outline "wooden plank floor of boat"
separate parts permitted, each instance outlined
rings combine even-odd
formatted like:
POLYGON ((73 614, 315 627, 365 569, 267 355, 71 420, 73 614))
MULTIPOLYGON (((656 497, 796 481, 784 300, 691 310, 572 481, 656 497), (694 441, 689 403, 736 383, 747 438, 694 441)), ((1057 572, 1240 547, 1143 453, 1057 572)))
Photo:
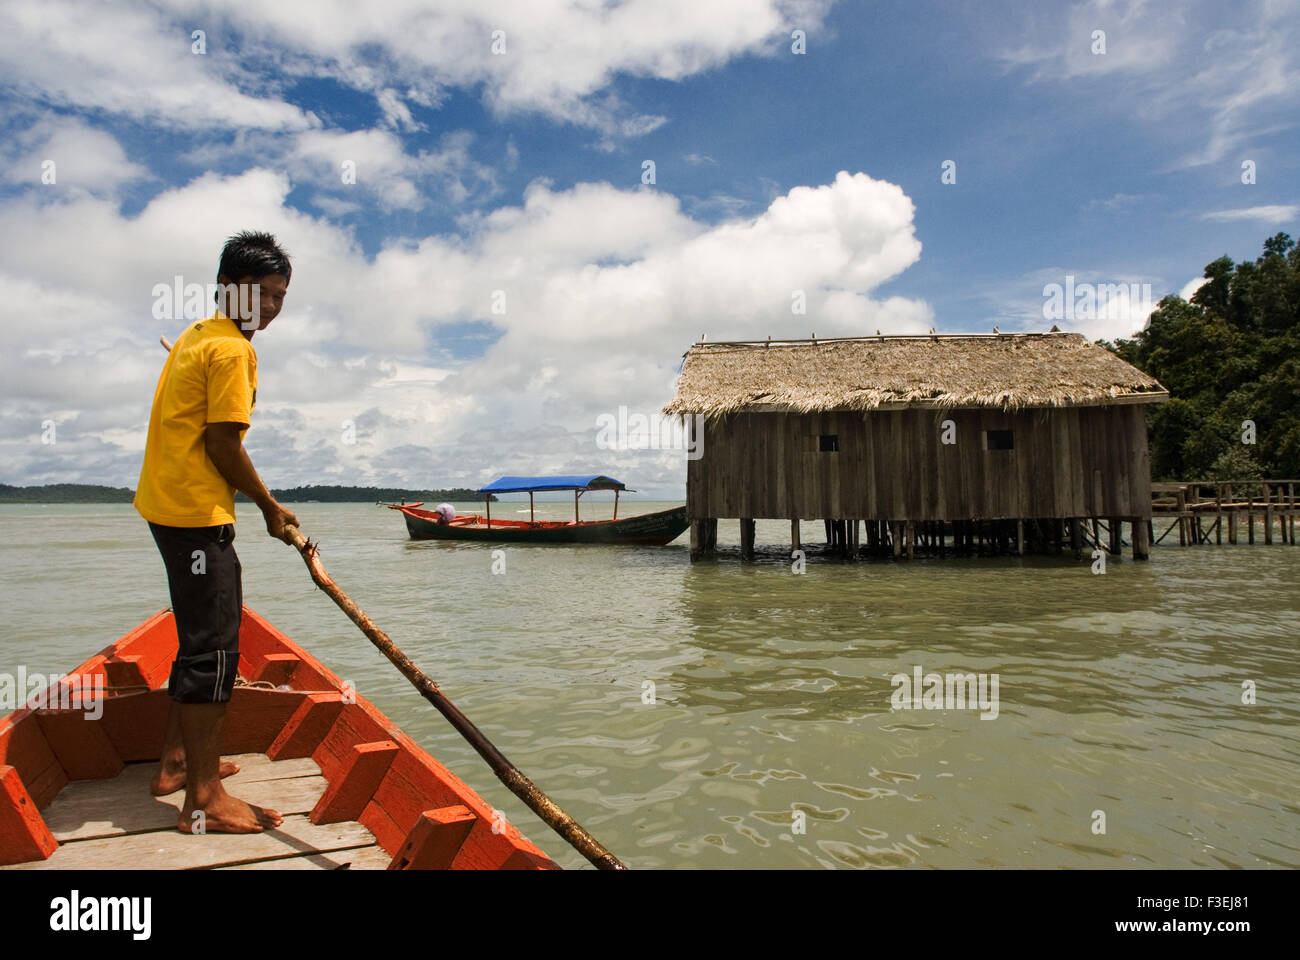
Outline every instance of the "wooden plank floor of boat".
POLYGON ((239 764, 241 770, 223 782, 233 794, 249 802, 276 810, 285 818, 279 828, 258 834, 188 836, 176 829, 177 812, 184 799, 183 790, 158 799, 148 793, 148 785, 157 763, 130 763, 116 778, 69 782, 41 813, 60 846, 48 859, 9 866, 0 869, 386 869, 391 859, 368 829, 356 822, 315 825, 307 817, 328 785, 316 763, 309 758, 273 761, 263 754, 244 754, 224 757, 239 764))

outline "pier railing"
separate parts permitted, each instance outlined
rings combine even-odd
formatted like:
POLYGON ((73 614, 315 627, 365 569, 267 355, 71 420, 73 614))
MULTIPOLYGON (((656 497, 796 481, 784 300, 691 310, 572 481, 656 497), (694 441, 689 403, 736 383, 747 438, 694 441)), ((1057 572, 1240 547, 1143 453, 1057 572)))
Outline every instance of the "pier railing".
POLYGON ((1246 543, 1255 544, 1259 527, 1265 545, 1273 545, 1276 530, 1277 542, 1294 545, 1299 479, 1271 479, 1267 480, 1211 480, 1152 483, 1152 542, 1159 544, 1177 527, 1180 545, 1222 544, 1226 535, 1228 544, 1240 543, 1241 527, 1245 525, 1246 543), (1161 534, 1158 529, 1167 519, 1170 523, 1161 534))

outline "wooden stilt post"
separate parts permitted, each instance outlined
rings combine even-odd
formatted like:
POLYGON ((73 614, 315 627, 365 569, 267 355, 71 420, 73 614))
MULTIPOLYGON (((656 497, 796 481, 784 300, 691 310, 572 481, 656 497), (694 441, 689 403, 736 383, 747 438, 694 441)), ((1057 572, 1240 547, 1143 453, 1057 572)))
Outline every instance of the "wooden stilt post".
POLYGON ((916 529, 915 521, 909 519, 906 523, 907 553, 907 559, 910 561, 914 559, 915 551, 916 529))
POLYGON ((902 554, 902 524, 898 521, 890 521, 889 524, 892 547, 892 553, 895 560, 900 559, 902 554))
POLYGON ((1226 496, 1229 504, 1228 517, 1228 537, 1230 546, 1238 544, 1238 512, 1232 485, 1228 484, 1226 487, 1226 496))
POLYGON ((693 562, 701 558, 703 551, 703 520, 692 519, 689 526, 690 542, 690 560, 693 562))
POLYGON ((1122 553, 1122 518, 1112 517, 1108 519, 1109 527, 1109 552, 1113 555, 1119 557, 1122 553))
POLYGON ((791 519, 791 530, 792 552, 801 550, 800 529, 800 522, 798 518, 791 519))
POLYGON ((1253 511, 1254 505, 1254 499, 1253 494, 1248 497, 1247 515, 1248 525, 1248 544, 1253 545, 1255 542, 1255 534, 1254 515, 1253 511))
POLYGON ((1216 522, 1215 533, 1216 545, 1222 545, 1223 511, 1223 485, 1216 482, 1216 522))
POLYGON ((752 560, 754 555, 755 520, 747 518, 740 518, 741 546, 741 556, 742 560, 752 560))
POLYGON ((1132 556, 1135 561, 1144 561, 1149 559, 1150 535, 1151 531, 1150 522, 1145 522, 1140 518, 1132 518, 1132 556))
POLYGON ((1271 490, 1268 484, 1263 484, 1264 498, 1264 521, 1265 545, 1272 545, 1273 541, 1273 532, 1272 528, 1273 516, 1273 507, 1272 503, 1271 490))
POLYGON ((1077 518, 1069 518, 1069 530, 1070 544, 1077 558, 1080 554, 1081 550, 1081 521, 1077 518))

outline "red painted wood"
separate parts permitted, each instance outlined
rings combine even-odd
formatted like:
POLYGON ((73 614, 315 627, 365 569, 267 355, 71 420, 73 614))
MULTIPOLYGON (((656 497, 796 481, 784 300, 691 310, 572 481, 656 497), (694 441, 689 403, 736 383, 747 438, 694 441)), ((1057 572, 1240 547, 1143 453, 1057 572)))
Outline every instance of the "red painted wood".
POLYGON ((468 808, 458 805, 422 812, 389 866, 389 870, 436 870, 449 869, 478 819, 468 808))
POLYGON ((354 745, 346 764, 321 797, 310 815, 312 822, 316 824, 355 821, 369 803, 400 749, 397 744, 389 740, 378 742, 354 745))
MULTIPOLYGON (((246 678, 281 669, 291 691, 236 688, 227 717, 225 752, 265 751, 274 758, 312 755, 337 797, 347 795, 358 766, 376 761, 355 759, 368 753, 363 746, 389 740, 397 750, 359 818, 388 853, 397 853, 426 810, 465 807, 474 818, 451 863, 453 868, 491 868, 520 864, 516 850, 549 863, 543 852, 507 824, 500 834, 491 833, 492 809, 473 790, 423 750, 378 709, 349 689, 344 703, 344 681, 252 610, 244 608, 240 640, 240 674, 246 678)), ((103 756, 93 758, 63 744, 68 731, 55 730, 53 746, 42 730, 42 720, 25 708, 0 719, 0 765, 13 766, 16 786, 21 786, 39 812, 69 780, 55 750, 68 750, 74 774, 97 762, 112 767, 110 747, 123 763, 157 760, 172 702, 160 685, 165 684, 176 649, 175 623, 169 611, 161 611, 71 672, 109 677, 111 671, 128 671, 132 679, 143 677, 154 690, 118 693, 109 690, 97 725, 106 743, 103 756)), ((27 859, 44 858, 38 843, 27 859)), ((66 720, 44 720, 51 730, 66 720)), ((97 736, 85 730, 75 736, 97 736)))
POLYGON ((38 811, 36 802, 25 787, 17 770, 11 765, 0 765, 0 864, 11 864, 46 859, 59 845, 38 811))
POLYGON ((101 722, 87 718, 85 710, 39 710, 35 712, 35 718, 47 742, 69 780, 80 780, 116 777, 124 769, 124 763, 107 735, 101 722))
MULTIPOLYGON (((526 841, 515 827, 507 819, 488 820, 480 819, 474 827, 453 864, 451 869, 464 870, 493 870, 504 869, 513 855, 523 850, 548 861, 547 857, 526 841), (494 822, 499 832, 494 832, 494 822)), ((523 869, 517 866, 511 869, 523 869)))
POLYGON ((153 690, 166 682, 178 649, 178 642, 174 618, 168 609, 150 618, 100 653, 102 657, 134 657, 149 687, 153 690))
POLYGON ((380 847, 391 855, 397 852, 405 840, 408 831, 402 829, 396 824, 382 807, 372 801, 366 807, 358 818, 358 822, 371 831, 380 847))
POLYGON ((253 675, 253 680, 267 682, 277 685, 289 685, 295 670, 302 661, 297 655, 290 653, 272 653, 265 656, 260 667, 253 675))
POLYGON ((410 752, 405 751, 394 759, 386 777, 375 792, 374 802, 379 805, 404 833, 411 830, 425 809, 461 804, 469 807, 477 816, 491 818, 491 809, 485 804, 478 808, 421 764, 416 761, 410 752))
POLYGON ((37 723, 32 719, 33 710, 23 708, 0 720, 0 763, 13 766, 39 809, 44 809, 69 780, 37 723))
POLYGON ((222 753, 266 753, 276 741, 277 737, 299 708, 306 695, 297 691, 274 691, 261 688, 237 687, 233 690, 226 716, 222 747, 222 753))
POLYGON ((164 689, 111 697, 104 702, 101 724, 105 733, 122 760, 127 763, 159 760, 161 754, 166 725, 172 702, 164 689))
POLYGON ((388 739, 397 740, 398 728, 386 726, 376 722, 359 703, 344 705, 336 721, 312 755, 312 759, 319 765, 326 779, 333 780, 344 766, 352 748, 356 744, 388 739))
POLYGON ((150 688, 142 663, 142 658, 138 656, 127 655, 110 657, 104 661, 104 667, 108 688, 130 688, 137 687, 145 689, 150 688))
POLYGON ((273 741, 264 751, 271 760, 295 759, 312 756, 336 721, 343 706, 341 695, 336 692, 305 694, 291 717, 285 722, 273 741))

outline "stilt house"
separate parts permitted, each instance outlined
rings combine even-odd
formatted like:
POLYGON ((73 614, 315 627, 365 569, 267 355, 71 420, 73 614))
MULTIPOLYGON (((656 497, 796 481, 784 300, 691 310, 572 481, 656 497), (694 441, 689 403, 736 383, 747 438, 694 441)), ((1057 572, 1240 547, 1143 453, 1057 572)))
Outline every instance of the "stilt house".
POLYGON ((696 343, 686 353, 676 396, 663 410, 670 415, 702 414, 699 458, 688 461, 687 502, 695 557, 713 549, 717 518, 741 519, 742 552, 752 552, 753 519, 788 519, 798 547, 798 520, 826 519, 831 542, 856 557, 861 551, 859 523, 864 521, 868 547, 897 555, 918 547, 963 549, 979 538, 1019 552, 1087 541, 1089 520, 1095 542, 1101 519, 1116 550, 1122 522, 1131 523, 1134 557, 1146 558, 1151 507, 1150 473, 1144 405, 1169 396, 1159 382, 1078 333, 887 336, 826 340, 696 343))

